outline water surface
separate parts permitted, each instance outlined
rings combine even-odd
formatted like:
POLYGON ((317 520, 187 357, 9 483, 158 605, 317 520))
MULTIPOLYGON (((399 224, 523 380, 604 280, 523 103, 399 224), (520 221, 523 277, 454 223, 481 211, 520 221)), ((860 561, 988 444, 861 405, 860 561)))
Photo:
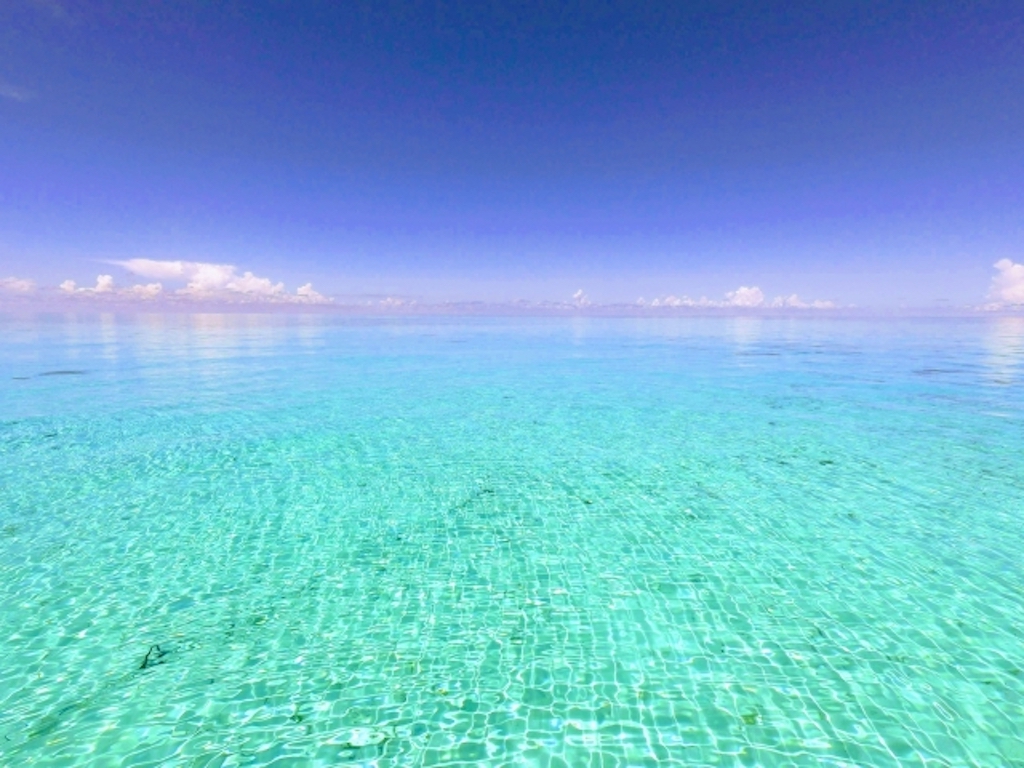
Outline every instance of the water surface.
POLYGON ((41 766, 444 765, 636 766, 650 765, 1024 766, 1024 319, 888 321, 732 318, 632 320, 451 319, 355 320, 228 315, 112 317, 0 317, 0 764, 41 766))

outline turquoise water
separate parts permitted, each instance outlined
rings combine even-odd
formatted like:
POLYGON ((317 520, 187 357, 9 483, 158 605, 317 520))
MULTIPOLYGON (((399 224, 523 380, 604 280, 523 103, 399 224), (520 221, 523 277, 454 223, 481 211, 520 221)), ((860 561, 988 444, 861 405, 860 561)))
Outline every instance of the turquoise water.
POLYGON ((1024 319, 866 322, 768 319, 605 320, 413 319, 382 321, 218 315, 2 318, 0 334, 0 763, 13 766, 470 765, 611 766, 1024 766, 1024 319))

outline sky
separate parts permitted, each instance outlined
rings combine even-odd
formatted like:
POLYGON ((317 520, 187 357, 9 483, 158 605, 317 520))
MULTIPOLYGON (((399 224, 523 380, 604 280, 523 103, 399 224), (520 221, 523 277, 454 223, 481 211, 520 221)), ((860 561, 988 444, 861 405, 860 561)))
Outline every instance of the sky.
POLYGON ((9 0, 0 4, 0 296, 110 298, 141 301, 236 300, 291 304, 509 301, 607 304, 829 307, 944 307, 1024 305, 1024 3, 1003 1, 713 2, 220 2, 9 0))

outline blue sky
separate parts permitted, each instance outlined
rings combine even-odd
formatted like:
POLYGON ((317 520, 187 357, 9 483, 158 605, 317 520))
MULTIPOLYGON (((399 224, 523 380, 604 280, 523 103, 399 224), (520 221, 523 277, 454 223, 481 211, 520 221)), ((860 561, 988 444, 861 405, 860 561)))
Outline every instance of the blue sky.
POLYGON ((227 267, 210 286, 278 285, 289 295, 305 284, 339 301, 387 297, 445 300, 569 300, 580 287, 595 304, 686 295, 720 300, 741 286, 758 286, 763 294, 868 306, 973 305, 988 301, 994 275, 1016 290, 1013 268, 1024 259, 1024 9, 1020 2, 678 3, 595 2, 417 3, 150 3, 10 0, 0 13, 0 272, 47 290, 69 279, 88 287, 103 273, 120 286, 162 284, 164 296, 187 289, 199 263, 227 267), (153 262, 185 263, 184 267, 129 268, 153 262))

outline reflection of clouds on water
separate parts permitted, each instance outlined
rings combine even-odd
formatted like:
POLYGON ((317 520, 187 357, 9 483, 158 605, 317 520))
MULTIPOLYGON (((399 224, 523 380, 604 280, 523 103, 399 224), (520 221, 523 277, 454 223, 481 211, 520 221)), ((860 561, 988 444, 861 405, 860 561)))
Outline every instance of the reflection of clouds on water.
POLYGON ((727 333, 739 351, 748 351, 760 342, 763 328, 763 321, 761 317, 747 316, 739 316, 731 319, 728 328, 727 333))
POLYGON ((87 318, 82 318, 75 314, 69 313, 62 318, 63 322, 58 327, 63 339, 63 350, 67 360, 77 360, 81 358, 85 350, 92 340, 89 326, 93 321, 87 318))
POLYGON ((194 313, 189 315, 151 314, 137 316, 128 322, 131 332, 131 344, 139 357, 152 361, 185 359, 222 360, 243 356, 266 355, 294 348, 310 349, 322 345, 326 324, 319 318, 250 314, 210 313, 194 313))
POLYGON ((119 342, 117 321, 115 317, 112 313, 101 313, 99 317, 99 333, 102 346, 101 356, 105 359, 116 362, 118 358, 119 342))
POLYGON ((255 315, 235 315, 215 313, 197 313, 188 316, 190 320, 186 342, 192 356, 207 359, 223 359, 243 355, 266 354, 286 344, 286 330, 274 322, 278 318, 255 315))
POLYGON ((1024 317, 1000 317, 992 321, 985 337, 985 344, 987 352, 985 359, 992 380, 1001 384, 1010 384, 1019 376, 1024 365, 1024 317))
POLYGON ((571 319, 570 326, 573 343, 578 346, 585 342, 591 329, 591 323, 588 322, 590 318, 576 316, 571 319))
POLYGON ((326 329, 327 319, 319 316, 310 316, 309 318, 296 321, 295 328, 296 341, 299 346, 308 351, 312 351, 323 348, 326 344, 326 329))

